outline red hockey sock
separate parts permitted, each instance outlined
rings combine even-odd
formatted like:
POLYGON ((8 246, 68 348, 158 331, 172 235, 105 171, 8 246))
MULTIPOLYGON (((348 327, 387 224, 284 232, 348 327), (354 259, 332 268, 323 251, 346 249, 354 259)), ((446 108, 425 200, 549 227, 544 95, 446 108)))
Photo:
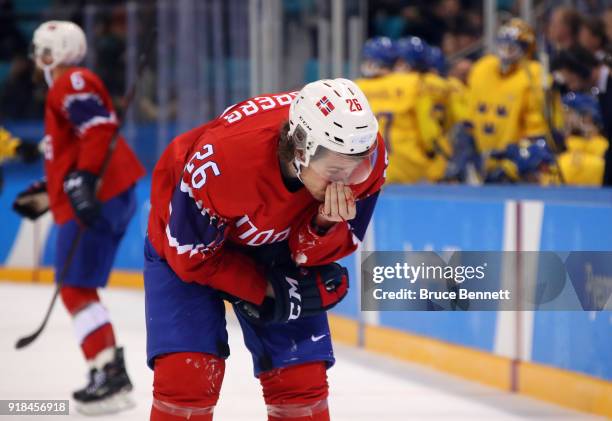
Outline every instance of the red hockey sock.
POLYGON ((261 374, 259 378, 262 385, 265 401, 267 405, 269 421, 330 421, 329 412, 327 402, 328 388, 325 362, 315 362, 269 371, 261 374))
POLYGON ((214 408, 217 403, 225 369, 225 360, 212 355, 201 353, 186 352, 168 354, 155 358, 153 402, 150 421, 212 421, 214 408))
POLYGON ((114 348, 116 343, 113 329, 108 312, 101 303, 96 289, 70 286, 62 286, 60 293, 65 306, 72 316, 75 333, 79 342, 85 357, 89 361, 93 361, 100 352, 109 348, 114 348))

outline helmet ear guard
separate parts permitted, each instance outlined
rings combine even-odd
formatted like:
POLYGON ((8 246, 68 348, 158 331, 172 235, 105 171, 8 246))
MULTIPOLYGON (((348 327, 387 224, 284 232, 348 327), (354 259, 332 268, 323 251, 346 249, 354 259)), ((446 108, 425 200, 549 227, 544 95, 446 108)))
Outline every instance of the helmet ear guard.
POLYGON ((307 167, 309 163, 311 155, 307 151, 307 134, 304 128, 300 125, 296 125, 292 133, 290 130, 289 134, 292 138, 295 146, 295 154, 293 162, 294 167, 296 171, 297 176, 301 181, 301 170, 302 166, 307 167))
POLYGON ((308 136, 305 130, 302 126, 298 124, 295 128, 293 132, 294 133, 290 133, 293 137, 294 142, 296 149, 304 151, 307 149, 307 140, 308 136))

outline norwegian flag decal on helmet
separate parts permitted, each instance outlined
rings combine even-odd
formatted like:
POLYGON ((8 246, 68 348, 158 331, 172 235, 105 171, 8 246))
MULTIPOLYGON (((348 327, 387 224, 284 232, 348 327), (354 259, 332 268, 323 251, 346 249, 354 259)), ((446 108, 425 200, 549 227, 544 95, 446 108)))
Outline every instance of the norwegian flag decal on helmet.
POLYGON ((324 96, 317 102, 316 106, 320 109, 324 116, 327 116, 330 112, 334 110, 335 108, 330 100, 325 96, 324 96))

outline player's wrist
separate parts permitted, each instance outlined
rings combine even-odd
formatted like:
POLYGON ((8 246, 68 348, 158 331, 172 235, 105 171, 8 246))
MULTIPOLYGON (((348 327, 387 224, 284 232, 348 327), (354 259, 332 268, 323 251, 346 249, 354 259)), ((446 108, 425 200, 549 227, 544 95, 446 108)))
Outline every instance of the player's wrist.
POLYGON ((90 227, 94 225, 101 211, 101 205, 96 196, 96 192, 97 176, 91 172, 80 170, 76 170, 67 174, 64 180, 63 188, 65 193, 68 197, 76 217, 85 226, 90 227))
POLYGON ((313 217, 311 221, 310 226, 313 232, 318 235, 321 236, 325 235, 337 222, 333 221, 327 219, 321 215, 318 214, 313 217))

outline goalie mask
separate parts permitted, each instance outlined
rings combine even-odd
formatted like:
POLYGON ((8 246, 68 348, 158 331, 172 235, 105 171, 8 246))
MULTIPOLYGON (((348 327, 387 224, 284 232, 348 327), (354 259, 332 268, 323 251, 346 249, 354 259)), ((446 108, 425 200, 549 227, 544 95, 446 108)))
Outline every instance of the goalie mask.
POLYGON ((84 59, 87 49, 85 34, 79 26, 72 22, 68 21, 49 21, 40 25, 34 32, 32 44, 32 58, 35 62, 37 67, 43 70, 48 86, 52 85, 51 71, 59 65, 75 65, 80 63, 84 59))
POLYGON ((327 182, 341 182, 347 185, 359 184, 368 178, 376 162, 378 124, 362 91, 352 81, 345 79, 315 81, 305 86, 298 94, 291 104, 289 116, 289 135, 293 138, 296 148, 294 163, 298 178, 303 167, 309 167, 327 182))
POLYGON ((530 26, 522 20, 517 18, 513 18, 501 27, 498 33, 496 43, 496 52, 501 62, 503 71, 506 72, 509 68, 523 59, 533 59, 535 54, 535 36, 530 26))

